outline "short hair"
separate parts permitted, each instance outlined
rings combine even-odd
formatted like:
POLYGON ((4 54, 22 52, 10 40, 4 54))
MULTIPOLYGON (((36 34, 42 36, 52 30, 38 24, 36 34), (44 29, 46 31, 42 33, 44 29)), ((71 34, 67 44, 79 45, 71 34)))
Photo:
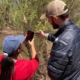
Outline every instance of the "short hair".
MULTIPOLYGON (((58 16, 59 18, 60 16, 60 19, 64 20, 69 17, 69 11, 67 11, 67 12, 63 14, 58 16)), ((65 6, 64 9, 65 11, 67 8, 67 6, 65 6)))

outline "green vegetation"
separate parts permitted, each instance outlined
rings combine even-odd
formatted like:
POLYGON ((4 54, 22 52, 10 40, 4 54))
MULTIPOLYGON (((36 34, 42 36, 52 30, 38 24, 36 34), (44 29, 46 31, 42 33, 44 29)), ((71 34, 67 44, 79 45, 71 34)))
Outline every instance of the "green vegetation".
MULTIPOLYGON (((0 29, 5 29, 3 28, 9 27, 14 30, 23 30, 25 34, 25 31, 26 33, 27 29, 31 29, 35 31, 41 29, 46 31, 50 31, 52 30, 50 26, 47 22, 47 21, 40 20, 40 16, 45 12, 45 10, 47 3, 51 1, 52 0, 5 0, 7 1, 1 0, 0 5, 0 29)), ((80 12, 79 14, 80 9, 79 9, 80 7, 79 2, 80 4, 80 0, 64 0, 68 5, 68 7, 70 11, 69 11, 71 19, 78 24, 79 24, 80 20, 79 21, 79 16, 80 12)))
POLYGON ((2 44, 3 38, 7 35, 0 35, 0 55, 2 52, 2 44))
MULTIPOLYGON (((41 29, 46 32, 54 32, 54 31, 51 26, 47 21, 48 20, 40 20, 40 17, 44 12, 45 14, 46 6, 48 3, 49 2, 53 0, 0 0, 0 30, 3 30, 9 28, 12 30, 17 31, 15 32, 19 31, 24 32, 24 34, 26 33, 28 29, 30 29, 34 31, 34 32, 41 29), (20 2, 17 2, 18 1, 20 2)), ((45 77, 47 77, 46 67, 48 58, 49 57, 49 53, 51 46, 49 42, 45 40, 39 39, 35 37, 36 39, 35 38, 37 52, 40 60, 40 65, 37 73, 34 77, 33 80, 48 80, 50 79, 45 77), (44 79, 39 79, 42 77, 44 79)), ((80 4, 79 6, 80 0, 64 0, 68 5, 70 16, 71 19, 78 25, 80 25, 80 4)), ((26 48, 24 45, 23 47, 23 51, 21 55, 20 54, 19 58, 29 58, 30 56, 30 49, 28 45, 26 43, 26 48)), ((2 53, 2 42, 3 38, 7 35, 0 34, 0 53, 2 53)))

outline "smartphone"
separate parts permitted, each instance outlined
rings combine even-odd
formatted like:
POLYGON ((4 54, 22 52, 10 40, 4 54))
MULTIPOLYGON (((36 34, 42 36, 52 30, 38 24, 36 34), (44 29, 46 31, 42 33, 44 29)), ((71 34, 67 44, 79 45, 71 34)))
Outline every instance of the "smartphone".
POLYGON ((30 40, 31 41, 32 40, 34 36, 34 32, 30 30, 28 30, 27 33, 26 41, 30 40))

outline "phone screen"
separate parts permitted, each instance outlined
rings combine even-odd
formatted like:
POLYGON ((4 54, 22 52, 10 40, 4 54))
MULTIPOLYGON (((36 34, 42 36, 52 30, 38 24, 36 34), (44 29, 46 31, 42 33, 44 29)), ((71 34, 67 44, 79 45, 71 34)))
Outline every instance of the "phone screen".
POLYGON ((32 40, 34 36, 34 32, 30 30, 28 30, 27 34, 26 41, 30 40, 31 41, 32 40))

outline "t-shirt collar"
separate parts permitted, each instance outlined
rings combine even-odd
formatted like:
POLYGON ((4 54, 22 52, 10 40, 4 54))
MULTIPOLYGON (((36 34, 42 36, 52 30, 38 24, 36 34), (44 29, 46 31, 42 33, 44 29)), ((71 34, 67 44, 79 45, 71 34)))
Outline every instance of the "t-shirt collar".
MULTIPOLYGON (((12 58, 15 64, 17 61, 17 60, 12 58)), ((4 53, 5 56, 8 56, 8 53, 4 53)))

